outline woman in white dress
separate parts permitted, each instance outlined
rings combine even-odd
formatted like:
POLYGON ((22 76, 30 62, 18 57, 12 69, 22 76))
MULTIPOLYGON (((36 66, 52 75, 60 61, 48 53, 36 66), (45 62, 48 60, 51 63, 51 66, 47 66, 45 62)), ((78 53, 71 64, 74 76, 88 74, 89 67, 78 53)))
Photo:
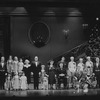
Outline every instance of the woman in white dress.
POLYGON ((13 66, 13 70, 14 74, 18 73, 18 61, 19 63, 18 58, 17 56, 14 57, 13 66))
MULTIPOLYGON (((41 65, 41 70, 40 77, 41 85, 41 89, 42 89, 46 88, 44 86, 44 77, 46 81, 46 77, 48 77, 48 76, 45 71, 45 65, 41 65)), ((48 83, 47 84, 48 86, 48 83)))
POLYGON ((25 90, 28 89, 27 78, 24 73, 23 74, 20 78, 20 88, 21 90, 25 90))
POLYGON ((5 89, 8 90, 12 90, 12 86, 11 79, 11 74, 8 74, 5 81, 5 89))
POLYGON ((22 72, 24 64, 22 59, 21 57, 18 63, 18 71, 20 77, 22 74, 22 72))
POLYGON ((20 88, 20 82, 19 77, 17 72, 13 78, 13 89, 15 90, 19 90, 20 88))
POLYGON ((10 75, 12 73, 13 69, 13 60, 11 55, 10 55, 8 60, 7 61, 7 71, 10 75))

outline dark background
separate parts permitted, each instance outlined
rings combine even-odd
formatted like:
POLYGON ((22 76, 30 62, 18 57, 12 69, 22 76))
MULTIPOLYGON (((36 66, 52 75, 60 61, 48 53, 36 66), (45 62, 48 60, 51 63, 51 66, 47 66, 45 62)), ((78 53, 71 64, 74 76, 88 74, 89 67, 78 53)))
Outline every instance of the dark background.
POLYGON ((33 59, 35 55, 39 56, 40 61, 44 63, 44 64, 49 60, 56 57, 69 50, 87 41, 90 33, 85 31, 84 33, 84 27, 81 25, 85 24, 92 25, 94 22, 95 24, 95 18, 100 16, 99 7, 99 3, 95 1, 88 2, 86 1, 82 1, 80 2, 79 0, 73 1, 75 0, 68 0, 64 1, 60 0, 56 1, 57 0, 51 1, 53 0, 44 1, 28 0, 22 1, 24 0, 16 0, 10 1, 5 0, 0 3, 0 15, 4 20, 3 24, 4 24, 3 28, 4 42, 4 51, 1 51, 2 54, 6 56, 6 59, 11 53, 11 55, 20 57, 23 56, 30 56, 32 60, 33 59), (33 45, 29 40, 28 34, 30 26, 37 21, 41 21, 46 23, 48 26, 50 30, 50 37, 48 43, 44 47, 38 48, 33 45), (65 38, 63 30, 66 30, 69 29, 68 36, 68 37, 66 40, 65 38))

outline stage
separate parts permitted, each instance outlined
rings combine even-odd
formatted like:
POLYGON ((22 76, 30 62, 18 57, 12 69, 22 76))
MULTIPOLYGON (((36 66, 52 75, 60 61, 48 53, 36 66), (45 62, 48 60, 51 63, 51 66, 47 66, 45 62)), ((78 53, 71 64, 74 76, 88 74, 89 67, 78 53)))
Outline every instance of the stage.
POLYGON ((48 97, 46 96, 53 97, 57 97, 62 96, 60 97, 65 96, 85 96, 83 95, 87 96, 85 95, 89 96, 91 96, 95 95, 93 96, 100 95, 100 89, 88 89, 90 90, 86 93, 85 94, 81 88, 79 92, 77 90, 71 89, 67 89, 65 90, 26 90, 24 91, 20 90, 16 91, 12 90, 13 91, 0 90, 0 97, 48 97))

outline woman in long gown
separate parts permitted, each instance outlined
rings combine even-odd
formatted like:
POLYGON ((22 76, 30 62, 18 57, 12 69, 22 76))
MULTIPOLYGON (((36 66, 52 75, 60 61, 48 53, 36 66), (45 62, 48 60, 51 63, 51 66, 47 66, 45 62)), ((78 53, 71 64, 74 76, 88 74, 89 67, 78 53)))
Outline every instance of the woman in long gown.
POLYGON ((19 63, 18 58, 17 56, 14 57, 13 66, 13 72, 14 74, 18 73, 18 61, 19 63))
POLYGON ((8 60, 7 61, 7 73, 12 74, 13 66, 13 60, 11 55, 10 55, 8 60))
POLYGON ((53 89, 54 84, 56 84, 56 78, 55 80, 56 74, 55 70, 56 72, 54 65, 54 61, 50 61, 49 70, 48 68, 49 81, 50 89, 53 89))
POLYGON ((13 89, 15 90, 19 90, 20 88, 20 82, 18 73, 15 73, 15 76, 13 78, 13 89))
POLYGON ((18 73, 20 77, 22 74, 22 72, 24 64, 22 59, 21 57, 18 63, 18 73))
POLYGON ((27 78, 24 73, 23 74, 20 78, 20 86, 21 90, 26 90, 28 87, 27 82, 27 78))
MULTIPOLYGON (((30 60, 26 59, 25 62, 23 69, 23 73, 24 71, 26 78, 27 76, 27 84, 29 85, 30 83, 30 72, 31 74, 30 68, 31 64, 30 66, 29 61, 30 60)), ((29 87, 29 86, 28 86, 28 87, 29 87)))

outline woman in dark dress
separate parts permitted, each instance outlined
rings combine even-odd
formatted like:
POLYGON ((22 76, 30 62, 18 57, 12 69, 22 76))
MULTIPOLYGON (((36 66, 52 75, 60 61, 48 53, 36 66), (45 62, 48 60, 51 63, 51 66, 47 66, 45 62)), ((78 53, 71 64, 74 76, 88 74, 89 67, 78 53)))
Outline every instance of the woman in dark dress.
POLYGON ((49 81, 50 89, 53 89, 53 86, 56 82, 56 78, 55 80, 56 75, 56 71, 54 65, 54 61, 50 61, 50 64, 48 69, 49 81))
POLYGON ((31 74, 30 67, 32 65, 29 64, 29 60, 26 59, 25 62, 23 69, 24 72, 26 77, 27 77, 27 82, 29 86, 30 83, 30 72, 31 74))

